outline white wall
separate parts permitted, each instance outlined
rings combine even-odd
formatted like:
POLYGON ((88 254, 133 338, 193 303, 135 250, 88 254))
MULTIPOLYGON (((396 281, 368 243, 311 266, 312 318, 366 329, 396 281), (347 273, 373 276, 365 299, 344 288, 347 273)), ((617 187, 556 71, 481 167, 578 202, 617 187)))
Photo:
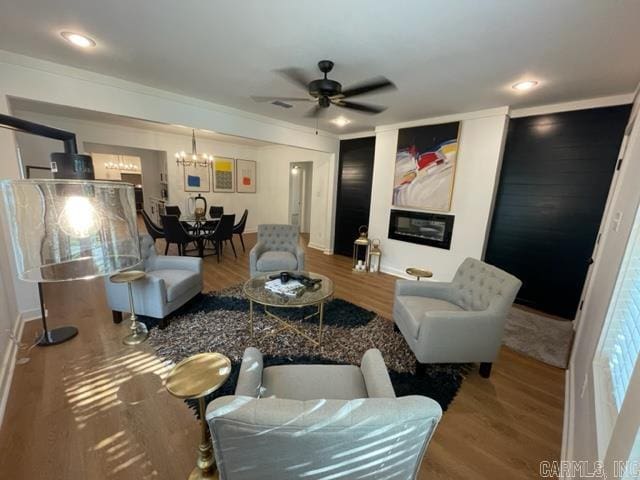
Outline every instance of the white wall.
MULTIPOLYGON (((288 223, 289 162, 313 162, 313 198, 311 202, 311 235, 314 246, 326 250, 330 250, 330 227, 327 223, 326 207, 332 204, 330 197, 329 172, 332 155, 326 153, 280 145, 257 147, 217 141, 201 138, 198 142, 198 151, 225 157, 253 160, 257 161, 257 194, 235 193, 202 193, 209 205, 222 205, 227 213, 235 213, 239 219, 245 208, 249 210, 247 231, 254 231, 259 223, 288 223)), ((15 111, 15 116, 76 133, 79 147, 103 153, 139 154, 146 151, 166 153, 169 184, 169 204, 176 204, 185 212, 189 197, 198 194, 184 191, 183 169, 172 158, 176 151, 188 149, 191 143, 190 134, 178 135, 95 122, 29 112, 15 111)), ((35 164, 40 157, 46 166, 50 150, 60 148, 60 142, 24 134, 17 134, 17 140, 24 158, 29 158, 29 164, 35 164)), ((150 204, 145 202, 145 209, 150 204)))
MULTIPOLYGON (((3 208, 0 208, 0 375, 0 420, 2 417, 9 391, 16 351, 16 346, 10 339, 11 335, 19 335, 21 331, 22 319, 37 314, 39 305, 36 287, 32 284, 21 281, 17 279, 13 257, 13 252, 8 233, 9 223, 3 208)), ((13 179, 20 178, 20 169, 16 157, 16 147, 13 134, 8 130, 0 129, 0 179, 13 179)), ((10 114, 9 106, 4 97, 0 96, 0 114, 10 114)))
POLYGON ((313 162, 311 193, 310 234, 309 246, 331 254, 333 243, 333 201, 335 197, 334 190, 336 170, 335 165, 336 155, 304 149, 279 146, 261 148, 261 159, 268 160, 270 184, 278 186, 269 192, 269 201, 262 207, 268 210, 273 210, 274 218, 274 223, 288 223, 289 189, 289 178, 290 164, 298 162, 313 162), (329 224, 332 228, 326 228, 329 224))
POLYGON ((412 266, 423 267, 433 271, 435 280, 450 281, 459 265, 468 256, 482 259, 487 234, 489 229, 494 196, 501 164, 502 152, 507 123, 507 108, 501 108, 458 116, 427 119, 406 124, 376 128, 376 140, 369 228, 369 238, 381 239, 382 259, 382 271, 402 276, 406 268, 412 266), (451 248, 447 250, 387 239, 392 197, 395 159, 397 144, 398 129, 410 126, 442 123, 461 120, 460 141, 452 201, 451 214, 455 216, 451 248))
MULTIPOLYGON (((640 176, 640 119, 636 119, 633 129, 628 132, 627 147, 621 168, 614 176, 613 181, 600 231, 601 238, 593 257, 594 262, 590 278, 585 288, 584 303, 576 322, 578 326, 575 338, 567 376, 565 410, 565 423, 562 456, 563 460, 584 460, 588 461, 603 460, 606 452, 598 452, 597 443, 598 436, 603 434, 596 425, 596 411, 593 369, 593 360, 604 324, 619 269, 640 200, 640 191, 638 187, 640 176)), ((636 100, 636 110, 640 105, 640 100, 636 100)))

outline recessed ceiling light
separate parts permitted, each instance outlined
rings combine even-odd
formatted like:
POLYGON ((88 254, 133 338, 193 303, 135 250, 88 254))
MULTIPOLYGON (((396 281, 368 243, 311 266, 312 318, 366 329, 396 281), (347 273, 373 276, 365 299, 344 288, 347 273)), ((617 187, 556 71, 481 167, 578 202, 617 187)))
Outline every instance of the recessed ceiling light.
POLYGON ((352 122, 346 118, 341 116, 331 120, 331 122, 339 127, 343 127, 352 122))
POLYGON ((516 90, 523 91, 529 90, 537 86, 539 82, 532 80, 526 80, 528 81, 523 81, 515 83, 512 87, 512 88, 516 90))
POLYGON ((63 31, 65 32, 61 32, 61 36, 66 40, 76 46, 83 48, 88 48, 96 46, 96 42, 92 39, 84 35, 67 31, 63 31))

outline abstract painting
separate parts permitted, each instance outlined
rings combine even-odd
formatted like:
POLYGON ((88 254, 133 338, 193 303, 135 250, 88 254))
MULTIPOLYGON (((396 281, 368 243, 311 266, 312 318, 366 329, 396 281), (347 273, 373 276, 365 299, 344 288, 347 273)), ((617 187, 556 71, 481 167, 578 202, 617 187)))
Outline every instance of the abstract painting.
POLYGON ((213 192, 234 192, 235 169, 233 158, 218 157, 214 157, 213 170, 213 192))
POLYGON ((237 193, 256 193, 256 161, 237 159, 236 161, 237 183, 237 193))
POLYGON ((195 165, 191 166, 184 166, 184 192, 210 192, 210 183, 209 166, 202 166, 195 165))
POLYGON ((432 211, 450 211, 457 159, 459 126, 459 122, 399 129, 395 166, 393 197, 393 206, 432 211))

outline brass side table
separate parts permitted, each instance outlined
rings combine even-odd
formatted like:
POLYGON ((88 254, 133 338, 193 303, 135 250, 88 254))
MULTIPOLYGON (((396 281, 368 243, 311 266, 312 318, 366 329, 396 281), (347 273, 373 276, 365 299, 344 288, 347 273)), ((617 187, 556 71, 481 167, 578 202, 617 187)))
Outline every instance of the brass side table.
POLYGON ((194 355, 182 361, 176 365, 166 378, 165 385, 169 393, 177 398, 198 400, 199 412, 201 427, 201 440, 199 445, 196 466, 189 476, 187 480, 214 479, 216 471, 214 455, 209 431, 205 416, 206 407, 204 398, 215 391, 226 382, 231 371, 231 362, 227 357, 219 353, 208 352, 194 355))
POLYGON ((127 345, 136 345, 145 341, 148 336, 148 330, 145 324, 138 321, 135 312, 134 302, 132 290, 132 282, 145 278, 146 274, 144 271, 132 270, 116 273, 110 277, 110 281, 114 283, 127 283, 129 296, 131 325, 130 327, 131 333, 123 339, 123 343, 127 345))
POLYGON ((422 269, 415 267, 410 267, 405 270, 405 272, 409 275, 417 277, 417 281, 420 281, 421 278, 430 278, 434 275, 431 271, 422 269))

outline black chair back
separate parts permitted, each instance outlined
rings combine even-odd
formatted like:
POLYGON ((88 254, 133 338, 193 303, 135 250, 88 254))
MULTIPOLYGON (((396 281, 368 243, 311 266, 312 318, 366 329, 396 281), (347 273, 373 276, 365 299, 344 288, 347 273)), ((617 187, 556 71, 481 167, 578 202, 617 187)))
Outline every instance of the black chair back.
POLYGON ((163 215, 161 216, 165 238, 168 243, 176 243, 180 245, 193 241, 193 237, 187 232, 179 220, 178 216, 172 215, 163 215))
POLYGON ((181 216, 181 211, 179 207, 177 206, 165 206, 165 215, 171 215, 179 217, 181 216))
POLYGON ((209 210, 209 214, 211 218, 216 219, 220 218, 223 216, 224 212, 224 207, 222 206, 211 206, 209 210))
POLYGON ((159 238, 164 238, 164 233, 162 228, 154 223, 145 210, 143 208, 142 214, 145 225, 147 231, 154 241, 159 238))
POLYGON ((228 215, 222 215, 220 220, 216 228, 212 234, 212 240, 217 241, 222 241, 232 239, 233 234, 233 230, 235 219, 235 214, 230 214, 228 215))
POLYGON ((241 217, 240 221, 233 227, 233 233, 236 234, 243 234, 245 229, 248 215, 248 211, 249 210, 245 209, 242 216, 241 217))

